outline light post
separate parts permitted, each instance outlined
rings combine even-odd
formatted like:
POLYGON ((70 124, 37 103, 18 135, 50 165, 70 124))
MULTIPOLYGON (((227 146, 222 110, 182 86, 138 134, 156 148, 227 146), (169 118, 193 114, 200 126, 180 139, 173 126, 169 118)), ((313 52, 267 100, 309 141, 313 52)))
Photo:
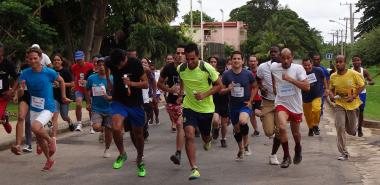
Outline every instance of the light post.
POLYGON ((204 42, 204 37, 203 22, 203 11, 202 4, 202 0, 198 0, 199 5, 200 3, 201 18, 201 23, 200 21, 201 27, 201 45, 200 43, 201 47, 201 60, 203 60, 203 51, 204 53, 203 49, 204 50, 203 46, 204 42))
MULTIPOLYGON (((339 52, 343 55, 346 55, 344 54, 343 43, 343 30, 341 30, 341 52, 339 52)), ((333 20, 329 20, 329 22, 337 23, 338 24, 346 28, 346 34, 347 32, 347 26, 337 21, 333 20)), ((339 37, 337 37, 337 43, 339 41, 339 37)), ((337 32, 338 34, 338 31, 337 32)), ((346 36, 347 38, 347 35, 346 36)))
POLYGON ((224 35, 224 13, 223 9, 220 9, 222 16, 222 47, 223 45, 222 52, 224 58, 224 42, 225 44, 224 35))
POLYGON ((190 20, 191 34, 193 34, 193 15, 192 4, 192 0, 190 0, 190 20))

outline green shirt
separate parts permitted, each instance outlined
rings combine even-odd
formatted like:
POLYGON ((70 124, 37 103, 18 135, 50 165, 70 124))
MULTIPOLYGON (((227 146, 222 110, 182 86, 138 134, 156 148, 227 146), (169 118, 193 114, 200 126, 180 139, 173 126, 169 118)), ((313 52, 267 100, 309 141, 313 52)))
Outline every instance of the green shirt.
POLYGON ((209 83, 209 78, 213 82, 217 81, 219 77, 219 73, 208 63, 204 62, 204 65, 207 71, 201 70, 199 66, 200 62, 199 60, 198 65, 195 69, 191 70, 187 67, 183 72, 179 70, 181 65, 187 65, 184 63, 177 67, 177 70, 182 81, 184 86, 184 90, 186 95, 183 102, 183 108, 187 108, 200 113, 212 113, 215 111, 215 107, 212 96, 207 97, 202 100, 198 101, 193 94, 195 92, 199 92, 203 93, 208 91, 212 88, 212 84, 209 83))

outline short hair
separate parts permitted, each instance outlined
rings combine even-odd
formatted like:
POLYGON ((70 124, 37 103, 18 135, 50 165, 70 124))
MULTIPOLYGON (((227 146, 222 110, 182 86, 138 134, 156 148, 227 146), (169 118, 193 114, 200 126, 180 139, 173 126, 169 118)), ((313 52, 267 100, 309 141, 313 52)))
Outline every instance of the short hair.
POLYGON ((207 61, 208 61, 209 64, 212 58, 216 59, 216 60, 218 64, 219 60, 218 57, 212 56, 213 57, 209 57, 207 61))
POLYGON ((176 48, 176 49, 179 48, 185 48, 186 46, 187 45, 179 44, 176 48))
POLYGON ((195 52, 196 55, 199 56, 199 50, 197 45, 193 43, 189 44, 185 47, 185 53, 188 53, 195 52))
POLYGON ((29 54, 34 52, 38 54, 39 57, 42 57, 42 53, 41 49, 40 49, 36 47, 31 47, 27 49, 26 54, 29 55, 29 54))
POLYGON ((356 58, 360 58, 362 57, 358 54, 356 54, 352 56, 352 59, 358 57, 356 58))
POLYGON ((243 56, 241 52, 239 51, 233 51, 231 55, 231 57, 232 59, 235 54, 239 54, 241 57, 242 59, 243 57, 243 56))
POLYGON ((303 58, 302 61, 302 63, 308 61, 310 61, 311 63, 310 58, 303 58))
POLYGON ((280 48, 278 46, 274 45, 275 46, 271 46, 270 50, 275 50, 279 52, 280 52, 280 48))
POLYGON ((51 56, 51 58, 53 61, 56 56, 57 56, 61 59, 62 63, 62 66, 65 66, 66 68, 67 62, 66 60, 61 53, 57 52, 55 53, 51 56))
POLYGON ((96 54, 92 56, 91 59, 97 58, 101 58, 103 56, 99 54, 96 54))
POLYGON ((121 62, 122 61, 124 61, 126 57, 126 52, 124 50, 117 48, 113 50, 110 55, 110 59, 111 63, 114 67, 118 66, 121 62))

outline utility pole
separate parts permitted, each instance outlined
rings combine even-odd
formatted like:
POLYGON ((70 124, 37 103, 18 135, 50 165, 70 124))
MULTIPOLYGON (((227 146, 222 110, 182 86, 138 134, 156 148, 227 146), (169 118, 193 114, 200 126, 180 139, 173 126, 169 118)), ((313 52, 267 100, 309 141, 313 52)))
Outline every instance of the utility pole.
POLYGON ((223 9, 220 9, 222 16, 222 47, 223 45, 222 51, 222 53, 223 57, 222 55, 223 59, 225 57, 224 54, 224 42, 225 44, 224 35, 224 13, 223 9))
POLYGON ((353 10, 352 4, 353 5, 352 3, 346 3, 344 4, 340 3, 341 6, 349 6, 350 14, 349 20, 350 22, 350 35, 351 43, 354 43, 355 42, 354 35, 354 18, 355 20, 353 10))
POLYGON ((191 31, 193 34, 193 15, 192 4, 192 0, 190 0, 190 23, 191 31))
POLYGON ((344 46, 343 39, 344 35, 343 37, 343 31, 345 30, 341 29, 340 32, 341 30, 341 55, 344 55, 344 51, 343 46, 344 46))
POLYGON ((201 60, 203 60, 203 56, 204 50, 203 46, 204 42, 204 37, 203 22, 203 11, 202 0, 198 0, 199 5, 200 3, 201 18, 201 23, 200 21, 201 27, 201 60))
POLYGON ((335 33, 333 31, 332 33, 328 33, 331 34, 333 38, 332 43, 333 49, 335 45, 335 33))

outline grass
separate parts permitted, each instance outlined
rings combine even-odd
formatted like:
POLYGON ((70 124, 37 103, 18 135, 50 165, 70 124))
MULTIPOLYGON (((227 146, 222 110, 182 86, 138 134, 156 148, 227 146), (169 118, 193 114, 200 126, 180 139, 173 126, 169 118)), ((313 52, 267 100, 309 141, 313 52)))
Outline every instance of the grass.
MULTIPOLYGON (((380 76, 374 77, 375 85, 371 86, 367 86, 367 97, 366 106, 364 114, 365 118, 371 119, 374 120, 380 120, 379 108, 380 106, 380 97, 378 93, 380 93, 380 76)), ((380 72, 380 68, 378 67, 371 67, 368 69, 372 77, 378 73, 380 72)))

